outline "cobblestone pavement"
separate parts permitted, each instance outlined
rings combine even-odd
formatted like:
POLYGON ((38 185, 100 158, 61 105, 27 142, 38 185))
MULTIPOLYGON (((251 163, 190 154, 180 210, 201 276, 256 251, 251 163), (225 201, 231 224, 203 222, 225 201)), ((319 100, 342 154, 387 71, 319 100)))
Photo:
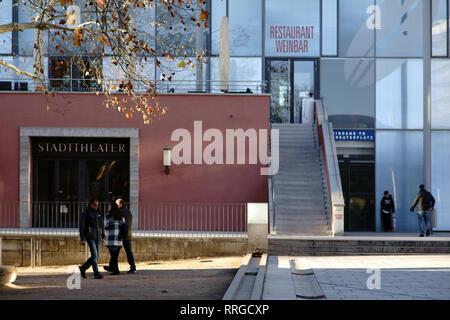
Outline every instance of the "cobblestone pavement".
POLYGON ((312 268, 323 292, 328 300, 413 300, 417 299, 424 300, 450 300, 450 255, 412 255, 396 256, 390 255, 388 256, 344 256, 322 257, 294 257, 305 268, 312 268))
MULTIPOLYGON (((117 276, 110 275, 106 272, 101 273, 106 277, 102 280, 93 279, 92 269, 88 270, 86 279, 81 279, 81 288, 69 290, 67 286, 67 281, 70 275, 69 266, 47 267, 32 268, 28 267, 17 267, 18 278, 12 285, 0 287, 0 300, 7 300, 11 299, 18 300, 38 299, 51 300, 62 299, 66 300, 119 299, 127 299, 204 300, 217 300, 222 298, 226 291, 242 261, 242 256, 236 257, 222 257, 164 261, 155 261, 137 264, 137 274, 126 274, 129 267, 127 263, 120 263, 119 267, 123 272, 117 276)), ((76 270, 77 265, 71 267, 76 270)), ((103 271, 102 265, 99 271, 103 271)))

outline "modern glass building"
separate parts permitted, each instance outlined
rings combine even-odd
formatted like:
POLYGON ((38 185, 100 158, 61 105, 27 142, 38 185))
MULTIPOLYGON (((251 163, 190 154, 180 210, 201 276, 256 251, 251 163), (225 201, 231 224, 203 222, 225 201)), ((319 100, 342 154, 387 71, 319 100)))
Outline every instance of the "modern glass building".
MULTIPOLYGON (((313 91, 315 99, 322 99, 335 129, 341 176, 345 198, 345 231, 381 231, 379 203, 385 190, 389 190, 394 198, 397 211, 397 232, 417 231, 417 218, 408 211, 421 183, 437 198, 437 230, 450 230, 450 171, 446 171, 446 162, 450 155, 450 86, 449 23, 450 5, 448 0, 213 0, 207 3, 210 14, 209 28, 202 33, 202 45, 207 51, 207 62, 200 77, 204 84, 200 92, 221 92, 210 84, 220 79, 219 62, 221 40, 220 27, 223 17, 228 17, 229 25, 230 71, 229 80, 240 84, 238 90, 247 89, 251 92, 259 91, 271 93, 271 122, 294 123, 301 122, 301 99, 313 91)), ((33 30, 2 36, 0 52, 4 59, 22 68, 32 71, 33 30)), ((49 67, 64 60, 68 67, 56 75, 46 70, 48 78, 78 78, 81 71, 71 65, 70 57, 48 49, 44 63, 49 67)), ((29 90, 29 80, 1 70, 1 89, 6 90, 29 90)), ((166 70, 149 58, 142 71, 148 79, 158 80, 166 70)), ((0 23, 27 20, 26 12, 16 9, 10 11, 1 8, 0 23)), ((174 27, 173 31, 165 36, 176 44, 192 41, 192 33, 174 27)), ((145 25, 149 32, 158 32, 158 27, 147 23, 147 19, 158 20, 161 16, 156 7, 136 23, 145 25)), ((199 74, 190 69, 175 73, 174 80, 194 82, 199 80, 199 74)), ((111 56, 106 54, 102 61, 105 78, 116 78, 111 56)), ((186 87, 174 85, 173 92, 187 92, 186 87)), ((2 6, 11 5, 14 0, 3 0, 2 6)), ((59 83, 54 82, 51 86, 58 91, 59 83)), ((181 56, 173 61, 174 66, 182 60, 181 56)), ((81 87, 74 85, 70 90, 77 91, 81 87)))

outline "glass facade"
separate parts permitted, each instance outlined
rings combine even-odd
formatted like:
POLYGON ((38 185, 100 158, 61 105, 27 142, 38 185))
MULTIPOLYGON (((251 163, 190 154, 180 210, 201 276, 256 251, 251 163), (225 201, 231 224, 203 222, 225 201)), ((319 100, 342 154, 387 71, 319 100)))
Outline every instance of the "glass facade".
POLYGON ((338 0, 322 0, 322 40, 321 44, 322 48, 322 56, 337 56, 338 26, 337 20, 338 16, 338 0))
POLYGON ((432 4, 432 56, 437 57, 447 56, 448 54, 448 4, 447 0, 431 0, 432 4))
POLYGON ((329 116, 334 128, 349 128, 354 129, 361 128, 374 128, 375 106, 374 59, 321 59, 321 94, 329 116))
POLYGON ((380 129, 423 129, 423 62, 419 59, 378 59, 376 66, 376 75, 377 79, 376 90, 376 127, 380 129))
POLYGON ((450 59, 433 59, 431 63, 431 124, 433 129, 450 129, 450 59))
POLYGON ((376 229, 381 232, 380 209, 380 202, 383 196, 383 191, 388 190, 392 195, 395 203, 396 211, 396 223, 398 232, 415 232, 418 228, 417 216, 409 211, 412 203, 419 189, 419 185, 423 183, 423 132, 385 131, 378 130, 376 134, 376 212, 376 229))
POLYGON ((376 0, 376 7, 379 13, 380 17, 379 21, 380 25, 376 26, 376 54, 380 57, 422 57, 423 53, 423 6, 426 2, 428 6, 430 1, 416 0, 404 1, 376 0))
POLYGON ((339 3, 339 57, 373 57, 374 53, 374 29, 366 27, 369 16, 367 13, 368 8, 374 5, 374 0, 341 0, 339 3))
POLYGON ((262 52, 262 2, 259 0, 248 0, 244 1, 240 0, 228 0, 230 44, 230 56, 261 56, 262 52))
POLYGON ((450 157, 450 148, 448 147, 450 144, 450 132, 432 132, 432 141, 431 148, 432 152, 431 163, 432 194, 434 195, 436 201, 437 215, 437 230, 450 230, 450 199, 448 195, 450 192, 450 174, 447 168, 447 162, 450 157))

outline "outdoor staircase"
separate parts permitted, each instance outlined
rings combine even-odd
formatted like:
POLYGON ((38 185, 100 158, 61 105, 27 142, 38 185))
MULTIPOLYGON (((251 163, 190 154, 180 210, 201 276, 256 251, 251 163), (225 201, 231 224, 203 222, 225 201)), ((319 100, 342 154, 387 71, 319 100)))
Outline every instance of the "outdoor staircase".
POLYGON ((271 128, 279 130, 279 173, 272 177, 273 195, 274 227, 271 234, 282 235, 331 236, 330 220, 328 216, 329 205, 328 200, 328 193, 324 165, 322 159, 321 150, 318 145, 316 129, 312 124, 277 124, 273 123, 271 128))

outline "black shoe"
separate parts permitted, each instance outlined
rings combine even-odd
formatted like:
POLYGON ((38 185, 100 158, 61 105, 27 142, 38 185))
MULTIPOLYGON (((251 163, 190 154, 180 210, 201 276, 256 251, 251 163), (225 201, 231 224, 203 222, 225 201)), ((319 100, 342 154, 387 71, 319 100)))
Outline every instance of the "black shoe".
POLYGON ((112 275, 120 275, 120 271, 115 271, 110 274, 112 275))
POLYGON ((103 269, 106 271, 110 271, 110 267, 108 266, 103 266, 103 269))
POLYGON ((135 274, 136 273, 136 269, 133 268, 131 269, 126 273, 131 274, 135 274))
POLYGON ((86 272, 80 265, 79 267, 80 273, 83 278, 86 279, 87 278, 86 273, 86 272))
POLYGON ((420 234, 419 237, 424 237, 424 235, 422 234, 420 234))
POLYGON ((430 235, 430 231, 431 230, 427 229, 426 234, 426 236, 429 236, 430 235))
POLYGON ((93 276, 95 277, 93 278, 98 279, 104 279, 104 276, 100 274, 97 274, 93 276))

